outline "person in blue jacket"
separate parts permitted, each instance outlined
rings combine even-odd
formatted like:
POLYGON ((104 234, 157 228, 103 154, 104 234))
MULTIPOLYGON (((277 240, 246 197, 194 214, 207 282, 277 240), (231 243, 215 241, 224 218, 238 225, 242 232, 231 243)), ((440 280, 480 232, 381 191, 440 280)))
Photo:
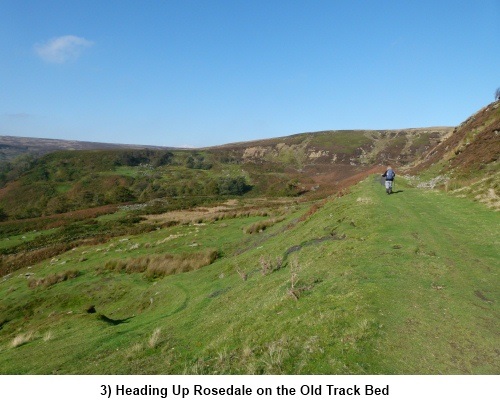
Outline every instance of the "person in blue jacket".
POLYGON ((382 175, 385 179, 385 186, 387 194, 391 194, 392 193, 393 183, 396 175, 394 171, 391 166, 388 166, 386 171, 382 175))

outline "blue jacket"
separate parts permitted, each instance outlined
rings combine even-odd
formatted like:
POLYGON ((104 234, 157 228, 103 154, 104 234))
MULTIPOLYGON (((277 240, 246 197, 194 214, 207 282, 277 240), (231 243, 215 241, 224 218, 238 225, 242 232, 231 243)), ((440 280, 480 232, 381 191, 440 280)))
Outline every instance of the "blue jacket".
POLYGON ((396 174, 395 174, 394 170, 391 169, 386 171, 385 172, 382 176, 383 177, 385 177, 387 181, 391 181, 394 180, 396 174), (388 172, 391 172, 393 173, 389 173, 389 175, 388 176, 388 172))

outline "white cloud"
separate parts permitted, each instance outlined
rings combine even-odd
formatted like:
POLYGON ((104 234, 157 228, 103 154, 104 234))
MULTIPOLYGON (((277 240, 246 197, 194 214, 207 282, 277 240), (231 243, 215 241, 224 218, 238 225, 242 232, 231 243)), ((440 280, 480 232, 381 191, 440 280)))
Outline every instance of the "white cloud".
POLYGON ((61 64, 78 58, 85 48, 91 47, 94 43, 83 38, 71 35, 67 35, 51 39, 44 43, 35 45, 35 51, 39 57, 48 62, 61 64))

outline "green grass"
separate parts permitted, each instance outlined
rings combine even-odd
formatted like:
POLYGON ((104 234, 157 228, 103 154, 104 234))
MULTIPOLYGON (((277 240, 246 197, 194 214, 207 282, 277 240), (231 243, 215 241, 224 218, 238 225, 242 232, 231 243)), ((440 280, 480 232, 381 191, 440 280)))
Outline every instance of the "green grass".
POLYGON ((138 176, 141 172, 149 172, 152 170, 143 169, 140 167, 120 166, 119 166, 114 169, 114 173, 124 176, 128 176, 134 178, 138 176))
POLYGON ((67 192, 71 189, 73 185, 70 183, 65 183, 61 184, 57 184, 55 187, 57 193, 62 194, 66 193, 67 192))
POLYGON ((0 283, 0 373, 5 374, 200 374, 498 374, 499 291, 498 286, 499 237, 498 214, 477 203, 438 192, 411 188, 399 180, 395 194, 387 197, 377 179, 369 178, 352 189, 350 194, 330 200, 315 212, 306 204, 290 210, 285 220, 255 234, 243 233, 246 228, 266 218, 257 216, 243 217, 192 225, 181 225, 133 236, 119 237, 99 246, 82 246, 32 267, 29 271, 42 278, 72 270, 80 276, 46 287, 29 288, 22 269, 0 283), (213 248, 220 250, 220 259, 202 269, 149 281, 141 274, 105 270, 106 261, 140 256, 204 251, 213 248), (282 268, 267 275, 261 274, 261 258, 284 258, 282 268), (294 260, 295 284, 298 300, 290 295, 292 267, 294 260), (88 306, 95 305, 97 314, 86 313, 88 306), (237 272, 236 268, 247 274, 246 282, 237 272))
POLYGON ((58 230, 54 228, 54 229, 45 230, 41 231, 36 231, 27 232, 22 234, 6 237, 2 237, 0 240, 0 249, 11 248, 22 244, 28 242, 33 241, 34 239, 43 235, 46 236, 50 235, 56 232, 58 230))
POLYGON ((122 219, 123 220, 127 215, 128 213, 129 212, 123 209, 120 209, 115 212, 111 214, 102 215, 96 218, 96 221, 100 223, 108 223, 112 225, 115 221, 122 219))

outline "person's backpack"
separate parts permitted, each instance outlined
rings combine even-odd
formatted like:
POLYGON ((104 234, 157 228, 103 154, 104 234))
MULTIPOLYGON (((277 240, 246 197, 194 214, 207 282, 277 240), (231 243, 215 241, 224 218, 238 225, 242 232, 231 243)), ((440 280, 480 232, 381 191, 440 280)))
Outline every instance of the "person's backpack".
POLYGON ((393 180, 395 176, 395 172, 391 169, 389 169, 388 171, 387 169, 386 176, 386 180, 390 181, 393 180))

